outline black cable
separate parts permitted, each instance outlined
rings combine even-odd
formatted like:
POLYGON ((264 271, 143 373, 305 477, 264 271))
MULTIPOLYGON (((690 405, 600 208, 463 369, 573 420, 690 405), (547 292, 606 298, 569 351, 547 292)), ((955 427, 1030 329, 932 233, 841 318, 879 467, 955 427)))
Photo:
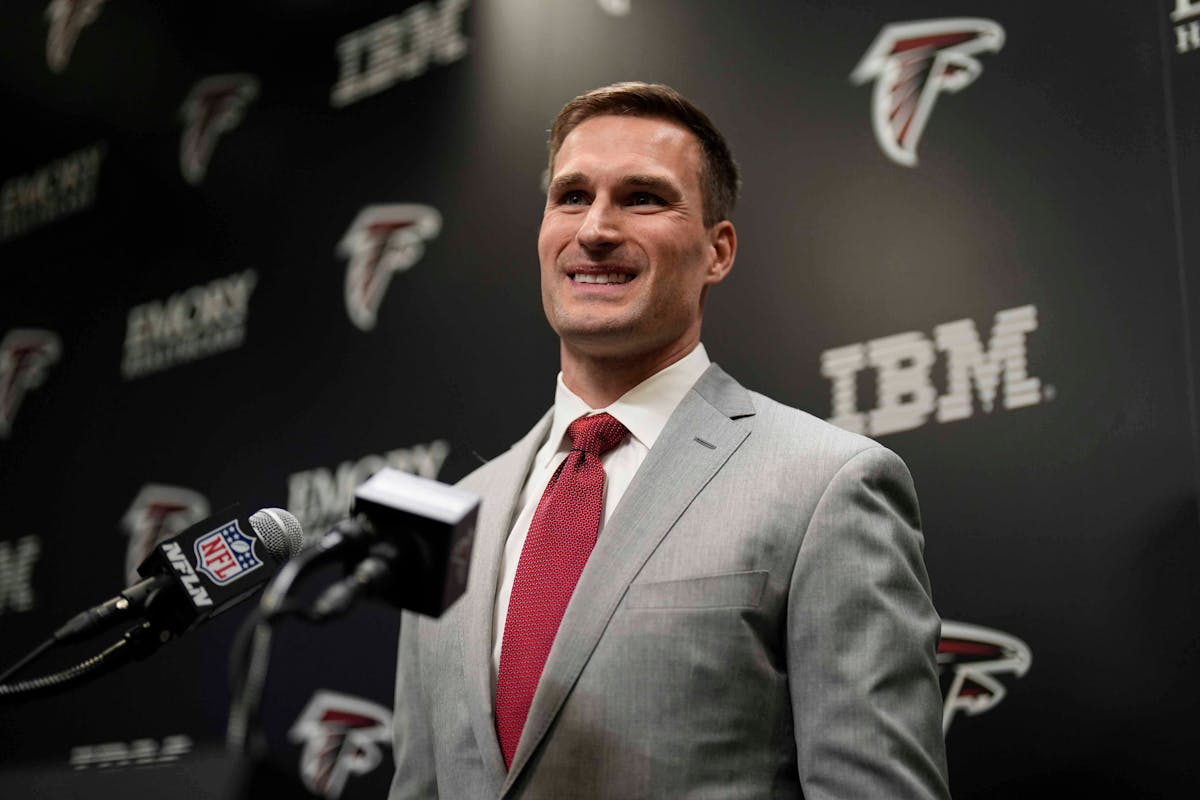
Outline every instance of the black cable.
POLYGON ((18 672, 24 667, 33 661, 56 644, 58 640, 54 637, 50 637, 33 650, 28 653, 15 664, 0 674, 0 684, 18 672))
POLYGON ((158 630, 148 622, 141 622, 125 632, 123 636, 100 653, 67 669, 50 675, 6 685, 0 685, 0 700, 45 693, 90 681, 110 671, 136 657, 142 657, 165 641, 158 637, 158 630))
POLYGON ((124 590, 112 599, 77 614, 56 630, 49 638, 27 654, 15 664, 0 674, 0 683, 8 679, 55 646, 72 642, 100 632, 114 625, 123 619, 141 611, 148 599, 170 583, 170 578, 161 575, 145 579, 124 590))

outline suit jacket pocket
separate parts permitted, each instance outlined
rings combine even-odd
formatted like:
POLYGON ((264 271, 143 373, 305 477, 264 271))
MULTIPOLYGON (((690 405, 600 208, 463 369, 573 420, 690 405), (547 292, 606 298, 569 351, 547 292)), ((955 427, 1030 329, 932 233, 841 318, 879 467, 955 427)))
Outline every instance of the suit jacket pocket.
POLYGON ((764 571, 745 571, 743 572, 719 574, 678 580, 631 584, 627 592, 624 605, 628 608, 689 608, 758 607, 764 589, 768 573, 764 571))

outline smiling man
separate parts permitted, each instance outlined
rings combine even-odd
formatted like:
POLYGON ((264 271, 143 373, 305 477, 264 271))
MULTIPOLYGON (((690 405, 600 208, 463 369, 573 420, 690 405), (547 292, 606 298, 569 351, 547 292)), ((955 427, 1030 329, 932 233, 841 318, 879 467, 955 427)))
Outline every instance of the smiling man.
POLYGON ((560 342, 561 366, 553 406, 521 441, 462 481, 483 498, 467 594, 438 621, 405 615, 399 651, 395 725, 397 770, 391 798, 948 798, 935 653, 939 622, 931 603, 913 484, 901 460, 880 445, 749 391, 710 361, 700 339, 705 297, 733 267, 738 243, 731 216, 739 175, 724 139, 701 110, 667 86, 633 83, 600 88, 568 102, 553 124, 550 141, 550 185, 538 242, 544 311, 560 342))

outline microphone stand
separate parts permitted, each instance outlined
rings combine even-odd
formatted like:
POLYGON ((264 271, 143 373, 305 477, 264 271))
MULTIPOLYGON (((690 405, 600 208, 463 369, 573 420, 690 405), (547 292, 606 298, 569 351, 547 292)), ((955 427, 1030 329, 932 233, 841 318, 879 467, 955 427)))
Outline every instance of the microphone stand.
POLYGON ((288 602, 288 596, 297 580, 314 566, 328 560, 364 540, 369 523, 362 516, 341 521, 313 547, 302 551, 284 565, 265 590, 257 607, 242 625, 231 657, 231 704, 226 735, 227 747, 235 753, 254 757, 265 750, 265 738, 261 728, 262 699, 269 667, 275 623, 286 616, 299 616, 318 622, 320 618, 301 604, 288 602))

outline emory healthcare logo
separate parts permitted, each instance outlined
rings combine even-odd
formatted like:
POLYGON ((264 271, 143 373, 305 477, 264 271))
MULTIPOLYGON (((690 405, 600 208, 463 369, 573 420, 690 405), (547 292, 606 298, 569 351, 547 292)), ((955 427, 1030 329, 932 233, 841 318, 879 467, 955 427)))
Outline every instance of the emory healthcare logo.
POLYGON ((944 620, 937 649, 937 658, 944 699, 943 732, 948 730, 957 712, 963 711, 970 715, 977 715, 993 708, 1002 701, 1006 694, 1006 689, 996 676, 1008 673, 1022 678, 1030 668, 1032 657, 1030 647, 1019 639, 1003 632, 979 626, 944 620))
POLYGON ((383 296, 394 273, 405 271, 418 262, 425 252, 425 242, 436 237, 441 230, 441 214, 430 206, 415 204, 369 205, 361 210, 337 246, 338 255, 349 259, 345 280, 345 299, 347 311, 353 324, 361 330, 368 331, 374 328, 383 296))
POLYGON ((193 752, 194 744, 191 738, 184 734, 168 735, 160 741, 153 738, 141 738, 126 742, 118 741, 71 747, 68 764, 73 770, 136 768, 175 762, 193 752))
POLYGON ((192 186, 203 182, 218 136, 237 127, 242 120, 247 106, 257 97, 260 82, 253 76, 246 74, 226 74, 205 78, 196 83, 179 111, 184 122, 180 151, 180 163, 183 176, 192 186))
POLYGON ((850 76, 856 86, 873 80, 872 119, 875 135, 884 153, 896 163, 911 167, 917 164, 916 148, 937 98, 943 92, 957 92, 970 85, 982 72, 982 64, 973 56, 985 52, 998 52, 1004 44, 1005 34, 1000 25, 990 19, 956 18, 891 24, 884 27, 850 76))
POLYGON ((289 475, 287 480, 288 494, 287 509, 298 518, 305 532, 305 546, 312 546, 325 531, 349 513, 354 500, 354 491, 364 481, 383 468, 388 467, 429 479, 436 479, 451 450, 449 442, 441 438, 430 442, 395 449, 379 454, 369 454, 358 459, 344 461, 333 468, 320 467, 296 472, 289 475))
POLYGON ((383 754, 380 744, 387 744, 391 739, 392 712, 379 704, 358 697, 325 690, 316 692, 289 731, 289 741, 303 745, 300 763, 300 774, 305 787, 318 796, 331 799, 340 797, 349 776, 368 774, 382 762, 383 754))
POLYGON ((121 371, 124 378, 129 380, 212 355, 233 350, 241 346, 245 341, 250 298, 258 280, 253 269, 220 278, 173 294, 164 300, 153 300, 134 307, 128 312, 121 371))
POLYGON ((131 585, 141 579, 136 569, 158 545, 182 532, 193 524, 211 515, 210 504, 206 497, 196 491, 183 487, 146 483, 138 493, 121 520, 121 526, 128 537, 125 564, 126 585, 131 585))
POLYGON ((99 182, 101 164, 107 149, 106 143, 100 142, 66 155, 40 167, 32 172, 7 179, 0 187, 0 242, 17 237, 37 228, 90 208, 94 205, 99 182))
POLYGON ((47 66, 55 73, 62 73, 67 67, 74 48, 82 29, 95 21, 102 10, 106 0, 52 0, 46 8, 45 17, 49 24, 46 47, 47 66))
POLYGON ((6 439, 11 432, 16 415, 27 391, 41 386, 51 365, 58 361, 61 354, 61 343, 59 337, 51 331, 36 329, 15 329, 8 332, 0 343, 0 439, 6 439))

